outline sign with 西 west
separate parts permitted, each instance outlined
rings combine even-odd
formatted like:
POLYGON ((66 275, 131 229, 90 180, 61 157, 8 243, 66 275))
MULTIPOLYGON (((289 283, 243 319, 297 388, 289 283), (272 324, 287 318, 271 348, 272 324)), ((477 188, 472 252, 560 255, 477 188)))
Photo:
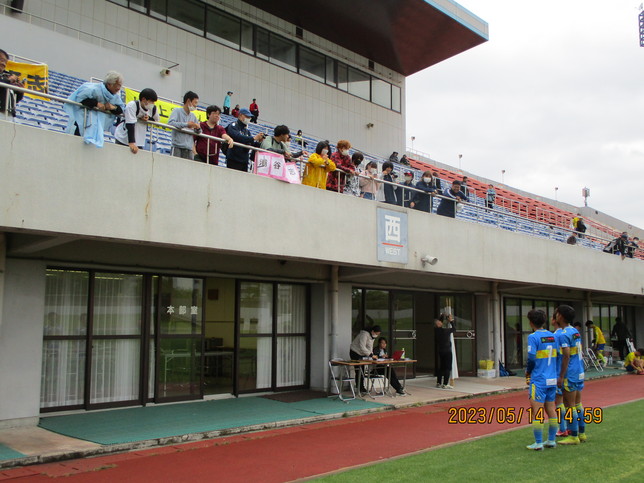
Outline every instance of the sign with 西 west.
POLYGON ((378 208, 377 213, 377 257, 378 261, 391 262, 404 264, 408 264, 408 224, 407 213, 378 208))

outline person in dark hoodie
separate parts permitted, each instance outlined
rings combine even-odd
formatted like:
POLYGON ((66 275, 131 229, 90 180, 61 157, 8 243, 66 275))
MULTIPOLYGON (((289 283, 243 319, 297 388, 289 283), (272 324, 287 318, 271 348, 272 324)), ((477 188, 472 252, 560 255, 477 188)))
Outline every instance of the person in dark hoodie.
POLYGON ((454 181, 449 189, 445 189, 442 194, 446 198, 442 198, 437 209, 437 214, 448 217, 455 218, 456 214, 456 205, 458 201, 468 201, 467 196, 461 190, 461 183, 458 181, 454 181))

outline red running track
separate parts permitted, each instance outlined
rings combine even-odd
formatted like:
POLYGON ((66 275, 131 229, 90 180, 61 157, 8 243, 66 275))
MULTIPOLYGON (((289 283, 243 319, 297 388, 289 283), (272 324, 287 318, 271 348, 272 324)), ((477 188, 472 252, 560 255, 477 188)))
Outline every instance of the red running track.
MULTIPOLYGON (((500 395, 454 401, 312 424, 133 452, 0 471, 0 481, 17 478, 24 482, 51 482, 53 477, 66 477, 64 481, 77 482, 138 482, 142 481, 171 482, 219 481, 236 482, 261 481, 265 483, 290 481, 416 452, 441 445, 457 442, 527 425, 527 397, 525 392, 514 392, 500 395), (516 409, 515 415, 523 408, 523 417, 520 424, 501 424, 495 421, 478 424, 448 424, 452 407, 477 408, 476 417, 488 417, 497 408, 516 409), (368 443, 377 427, 396 428, 397 433, 406 435, 393 445, 381 446, 376 450, 368 443)), ((625 375, 606 379, 588 381, 584 390, 584 406, 602 408, 621 403, 638 400, 644 398, 644 378, 625 375)))

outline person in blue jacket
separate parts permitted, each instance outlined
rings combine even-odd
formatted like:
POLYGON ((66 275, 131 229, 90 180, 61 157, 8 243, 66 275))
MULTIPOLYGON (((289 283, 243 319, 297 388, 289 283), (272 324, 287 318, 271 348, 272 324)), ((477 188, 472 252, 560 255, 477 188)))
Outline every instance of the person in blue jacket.
POLYGON ((416 184, 415 188, 424 191, 425 193, 414 192, 414 196, 409 206, 412 208, 430 213, 432 208, 432 195, 429 193, 433 193, 436 191, 432 181, 432 176, 431 171, 425 171, 420 181, 416 184))
MULTIPOLYGON (((228 125, 226 129, 228 135, 232 138, 235 143, 239 143, 251 146, 259 147, 265 136, 264 133, 259 132, 256 136, 252 136, 247 126, 252 118, 251 112, 246 108, 242 108, 239 113, 238 120, 228 125)), ((249 161, 249 155, 250 149, 235 145, 233 148, 228 149, 226 156, 226 163, 228 168, 243 171, 248 171, 249 161)))
POLYGON ((458 201, 468 201, 466 194, 461 189, 461 182, 455 180, 450 188, 444 190, 442 194, 445 198, 442 198, 437 209, 437 214, 443 216, 455 218, 456 214, 456 205, 458 201))

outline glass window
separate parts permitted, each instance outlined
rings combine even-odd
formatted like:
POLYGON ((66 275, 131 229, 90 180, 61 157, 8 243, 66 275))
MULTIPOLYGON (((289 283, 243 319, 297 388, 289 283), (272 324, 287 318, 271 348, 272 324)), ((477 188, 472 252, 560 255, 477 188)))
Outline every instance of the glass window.
POLYGON ((265 337, 244 337, 240 338, 239 350, 238 385, 240 391, 245 391, 270 388, 272 384, 272 376, 271 372, 272 364, 272 344, 273 338, 269 336, 265 337))
POLYGON ((305 286, 278 284, 277 331, 278 334, 302 334, 306 333, 306 301, 307 295, 305 286))
POLYGON ((363 289, 352 288, 352 340, 364 326, 363 316, 362 311, 362 297, 363 289))
POLYGON ((306 336, 289 336, 287 337, 277 337, 277 344, 277 376, 276 387, 302 386, 306 383, 306 336))
POLYGON ((325 70, 326 60, 325 56, 305 47, 300 47, 300 55, 299 60, 300 73, 305 76, 320 82, 325 82, 325 70))
POLYGON ((256 28, 256 53, 257 57, 266 60, 268 60, 270 56, 270 48, 269 33, 264 29, 260 28, 256 28))
POLYGON ((349 67, 348 74, 348 91, 352 94, 366 100, 370 100, 370 76, 356 69, 349 67))
POLYGON ((240 36, 241 28, 240 19, 216 9, 207 8, 207 17, 206 34, 208 38, 219 42, 234 48, 239 48, 240 44, 240 36))
POLYGON ((44 340, 43 345, 43 353, 41 377, 41 408, 64 406, 74 406, 83 404, 84 399, 86 344, 86 340, 44 340))
POLYGON ((203 311, 202 307, 203 295, 203 279, 172 277, 161 277, 159 326, 161 334, 200 334, 202 330, 202 323, 203 311))
POLYGON ((240 296, 239 321, 241 334, 271 334, 273 331, 273 285, 269 283, 242 282, 240 286, 240 296))
POLYGON ((296 71, 296 44, 289 40, 279 36, 272 34, 270 36, 270 61, 275 64, 293 71, 296 71))
POLYGON ((252 54, 254 53, 253 40, 253 25, 248 22, 242 21, 241 24, 241 47, 242 51, 252 54))
POLYGON ((365 327, 371 327, 378 324, 381 327, 382 333, 381 335, 390 339, 389 320, 389 292, 382 290, 366 290, 365 301, 365 327))
POLYGON ((90 403, 94 404, 121 401, 132 401, 138 399, 140 379, 140 339, 97 339, 92 342, 92 354, 90 403))
POLYGON ((337 87, 344 91, 348 91, 348 66, 338 61, 337 66, 337 87))
POLYGON ((129 6, 130 8, 139 12, 146 13, 145 2, 145 0, 130 0, 129 2, 129 6))
POLYGON ((158 395, 162 398, 183 398, 200 395, 201 391, 200 382, 202 338, 163 338, 159 340, 158 395))
POLYGON ((326 84, 336 87, 337 86, 336 79, 336 63, 334 59, 326 57, 326 84))
POLYGON ((400 87, 393 85, 391 86, 392 90, 392 109, 397 112, 401 112, 401 91, 400 87))
POLYGON ((167 17, 167 0, 149 0, 150 16, 166 21, 167 17))
POLYGON ((142 275, 132 275, 105 273, 96 273, 94 286, 93 335, 140 335, 142 326, 142 299, 143 279, 142 275))
POLYGON ((84 271, 47 270, 46 278, 44 336, 81 336, 87 334, 88 289, 89 283, 89 273, 84 271))
POLYGON ((372 78, 372 96, 373 102, 377 104, 386 108, 391 109, 391 85, 384 81, 378 79, 372 78))
POLYGON ((169 23, 199 35, 203 35, 204 31, 205 5, 199 1, 193 0, 185 0, 180 2, 172 1, 168 2, 168 9, 167 14, 169 23))

